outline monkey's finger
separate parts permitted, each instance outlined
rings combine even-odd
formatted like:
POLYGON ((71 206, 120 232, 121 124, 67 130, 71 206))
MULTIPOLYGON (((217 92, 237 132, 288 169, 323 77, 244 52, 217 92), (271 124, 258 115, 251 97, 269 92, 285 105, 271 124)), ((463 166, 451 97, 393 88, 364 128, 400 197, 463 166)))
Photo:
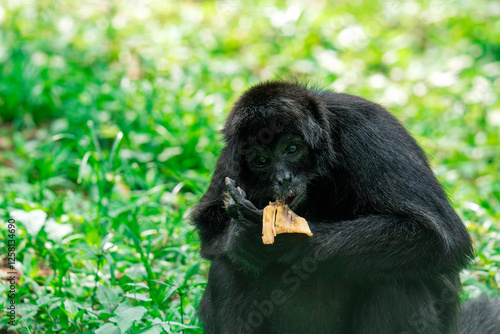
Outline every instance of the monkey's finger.
POLYGON ((243 215, 246 217, 251 217, 252 220, 259 216, 259 210, 255 207, 253 203, 246 199, 246 194, 244 190, 239 187, 235 187, 235 181, 226 176, 225 182, 227 190, 230 196, 236 204, 236 205, 240 206, 240 210, 243 210, 243 215))
POLYGON ((240 194, 243 198, 246 198, 246 192, 242 189, 239 187, 237 187, 237 189, 240 194))
POLYGON ((242 189, 238 187, 236 190, 238 191, 237 196, 235 200, 236 204, 243 210, 246 212, 255 212, 259 211, 252 202, 247 199, 244 197, 245 193, 242 189))
POLYGON ((226 177, 226 187, 229 194, 232 198, 237 204, 243 205, 243 201, 246 199, 242 196, 243 189, 242 191, 240 187, 236 188, 234 180, 232 180, 226 177))
POLYGON ((262 222, 263 216, 263 210, 259 210, 254 207, 252 203, 247 201, 247 202, 251 204, 252 207, 246 206, 247 205, 238 207, 240 215, 253 224, 258 224, 262 222))
POLYGON ((235 181, 228 177, 225 177, 225 183, 227 187, 229 185, 232 184, 234 185, 235 181))
POLYGON ((233 206, 237 205, 236 204, 232 198, 228 195, 226 195, 226 197, 224 201, 224 207, 226 210, 227 211, 229 207, 233 206))
POLYGON ((247 210, 256 212, 263 211, 256 208, 254 204, 250 201, 246 199, 245 198, 241 204, 241 205, 247 209, 247 210))
POLYGON ((235 189, 235 181, 231 179, 228 177, 226 177, 225 180, 226 190, 227 188, 228 192, 231 192, 231 190, 235 189))
POLYGON ((226 206, 236 205, 234 204, 236 204, 234 200, 230 197, 227 198, 226 206))

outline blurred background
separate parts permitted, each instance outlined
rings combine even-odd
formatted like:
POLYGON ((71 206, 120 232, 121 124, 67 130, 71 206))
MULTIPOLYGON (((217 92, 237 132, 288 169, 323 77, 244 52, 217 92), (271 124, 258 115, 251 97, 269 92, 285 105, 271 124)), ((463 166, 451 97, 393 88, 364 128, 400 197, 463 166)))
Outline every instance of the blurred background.
MULTIPOLYGON (((406 126, 429 155, 433 167, 474 239, 477 254, 475 266, 463 274, 464 299, 499 294, 500 276, 500 30, 500 2, 492 0, 336 1, 239 1, 81 0, 7 0, 0 2, 0 215, 5 222, 12 216, 16 221, 16 319, 10 327, 5 309, 9 285, 4 279, 0 283, 1 318, 0 333, 158 333, 201 333, 195 311, 205 285, 209 263, 200 259, 198 238, 188 220, 189 209, 207 188, 222 142, 218 133, 233 102, 248 86, 267 79, 294 76, 325 88, 357 95, 379 103, 391 110, 406 126)), ((0 279, 7 273, 7 224, 1 224, 0 279)))

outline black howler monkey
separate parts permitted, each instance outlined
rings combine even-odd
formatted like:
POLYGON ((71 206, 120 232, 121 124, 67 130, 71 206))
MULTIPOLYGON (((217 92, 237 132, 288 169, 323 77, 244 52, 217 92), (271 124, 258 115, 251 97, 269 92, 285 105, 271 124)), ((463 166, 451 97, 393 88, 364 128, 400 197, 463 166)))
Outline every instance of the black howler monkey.
POLYGON ((450 205, 446 195, 430 168, 424 153, 398 120, 381 106, 356 96, 312 89, 300 84, 280 81, 272 81, 256 85, 243 94, 231 110, 223 131, 226 144, 220 156, 209 188, 194 210, 192 218, 200 233, 202 255, 212 261, 207 287, 199 308, 199 313, 206 333, 333 333, 342 334, 381 333, 458 333, 460 280, 458 273, 469 264, 473 255, 471 240, 462 222, 450 205), (264 245, 261 238, 262 210, 268 202, 284 200, 293 211, 308 221, 314 236, 279 234, 273 245, 264 245))

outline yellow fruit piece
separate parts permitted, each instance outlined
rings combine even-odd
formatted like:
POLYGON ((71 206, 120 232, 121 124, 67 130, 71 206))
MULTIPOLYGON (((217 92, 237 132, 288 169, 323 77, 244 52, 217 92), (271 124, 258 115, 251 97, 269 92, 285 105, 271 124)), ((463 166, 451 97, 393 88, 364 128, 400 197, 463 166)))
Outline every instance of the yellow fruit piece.
POLYGON ((307 222, 305 219, 297 215, 282 201, 276 201, 265 207, 263 211, 263 223, 262 238, 264 244, 273 244, 275 236, 278 234, 287 233, 302 233, 311 236, 312 234, 307 222))

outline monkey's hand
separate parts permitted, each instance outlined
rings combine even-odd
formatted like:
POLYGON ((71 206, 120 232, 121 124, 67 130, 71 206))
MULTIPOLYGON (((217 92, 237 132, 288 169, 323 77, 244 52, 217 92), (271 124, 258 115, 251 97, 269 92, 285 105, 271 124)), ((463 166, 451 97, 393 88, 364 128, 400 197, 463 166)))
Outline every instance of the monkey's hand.
POLYGON ((226 205, 226 210, 230 217, 231 217, 242 224, 248 227, 256 227, 262 225, 263 215, 263 211, 256 208, 253 203, 246 198, 246 194, 243 189, 235 186, 235 181, 226 176, 225 182, 226 186, 229 196, 228 201, 226 205))
POLYGON ((245 272, 251 272, 258 273, 268 266, 270 262, 268 252, 263 246, 260 230, 262 229, 263 211, 256 208, 252 202, 247 199, 244 191, 235 185, 235 181, 227 177, 225 181, 228 197, 226 204, 226 210, 232 221, 227 230, 227 237, 225 245, 228 258, 245 272))

